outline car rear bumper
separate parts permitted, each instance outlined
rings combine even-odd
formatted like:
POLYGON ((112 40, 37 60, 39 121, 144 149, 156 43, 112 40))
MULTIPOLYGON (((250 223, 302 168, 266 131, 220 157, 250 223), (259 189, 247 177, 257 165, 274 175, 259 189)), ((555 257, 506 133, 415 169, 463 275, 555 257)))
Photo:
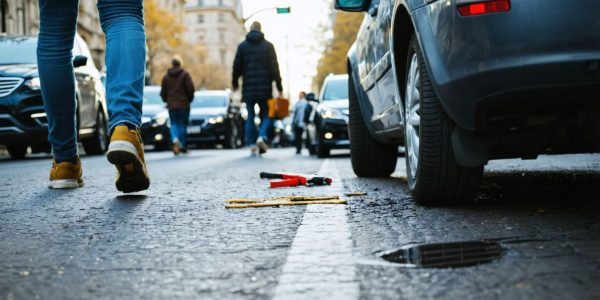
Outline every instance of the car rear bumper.
POLYGON ((445 111, 462 129, 476 131, 493 129, 495 120, 504 118, 512 111, 521 113, 529 108, 534 114, 537 107, 556 112, 561 112, 573 105, 575 100, 581 108, 597 106, 600 100, 600 1, 592 0, 573 1, 551 0, 544 1, 532 0, 512 0, 510 12, 464 17, 458 15, 455 1, 449 6, 446 1, 439 1, 413 12, 420 43, 434 87, 445 111))

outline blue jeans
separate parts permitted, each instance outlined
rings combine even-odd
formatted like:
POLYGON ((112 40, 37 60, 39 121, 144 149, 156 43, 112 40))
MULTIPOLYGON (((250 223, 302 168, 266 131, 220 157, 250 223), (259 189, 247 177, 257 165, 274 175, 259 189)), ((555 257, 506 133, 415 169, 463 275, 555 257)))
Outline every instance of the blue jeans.
MULTIPOLYGON (((72 62, 73 56, 72 50, 76 31, 79 0, 39 0, 40 16, 40 30, 37 50, 38 68, 45 108, 47 114, 49 135, 48 139, 52 147, 54 158, 59 161, 70 159, 77 155, 77 138, 75 80, 72 62)), ((143 0, 97 0, 101 25, 106 35, 106 57, 107 76, 106 85, 110 132, 119 124, 125 124, 136 128, 140 126, 142 105, 146 54, 143 9, 143 0)))
POLYGON ((190 109, 172 109, 168 111, 171 125, 170 130, 171 136, 171 140, 173 143, 177 139, 181 148, 187 149, 186 137, 187 135, 187 128, 189 121, 190 109))
POLYGON ((260 114, 260 118, 261 120, 258 135, 259 136, 266 140, 267 139, 268 131, 271 125, 272 121, 268 116, 268 106, 266 100, 258 101, 254 100, 246 101, 248 114, 245 123, 245 133, 246 145, 254 145, 257 138, 255 121, 254 123, 256 114, 255 109, 255 104, 259 104, 260 114))

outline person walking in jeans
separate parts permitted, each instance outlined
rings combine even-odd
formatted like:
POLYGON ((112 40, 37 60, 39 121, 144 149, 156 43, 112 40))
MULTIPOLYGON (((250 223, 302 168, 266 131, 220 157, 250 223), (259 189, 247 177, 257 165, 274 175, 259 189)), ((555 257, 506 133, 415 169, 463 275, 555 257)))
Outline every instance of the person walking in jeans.
MULTIPOLYGON (((107 155, 108 161, 116 166, 118 173, 116 184, 117 191, 132 192, 148 189, 150 181, 146 168, 140 130, 146 55, 143 8, 142 0, 99 0, 97 4, 102 28, 106 36, 106 65, 108 70, 106 85, 109 119, 109 130, 111 137, 107 155)), ((75 82, 72 51, 76 32, 79 0, 39 0, 40 16, 40 29, 37 48, 38 70, 41 83, 41 89, 48 120, 49 139, 54 159, 50 175, 50 188, 75 188, 83 185, 81 163, 78 155, 75 90, 75 82)))
POLYGON ((303 90, 299 94, 299 98, 294 107, 294 112, 292 120, 292 124, 294 132, 294 144, 296 148, 296 154, 301 154, 302 146, 302 138, 304 131, 306 127, 305 121, 305 115, 308 104, 309 105, 306 99, 306 94, 303 90))
POLYGON ((239 78, 243 77, 242 97, 247 106, 248 114, 245 124, 245 128, 246 144, 250 146, 253 153, 257 150, 257 146, 262 154, 268 149, 267 140, 268 129, 271 125, 271 120, 268 116, 268 109, 267 100, 273 97, 272 92, 272 84, 274 80, 280 96, 282 92, 282 88, 280 72, 276 54, 273 45, 264 39, 264 35, 261 31, 261 24, 255 21, 251 26, 250 31, 247 35, 245 40, 238 47, 233 66, 232 79, 232 87, 235 92, 239 87, 239 78), (254 121, 256 113, 254 108, 257 103, 259 107, 261 120, 258 137, 256 135, 256 127, 254 121))
POLYGON ((173 144, 173 153, 176 155, 180 153, 187 153, 187 145, 186 140, 190 111, 190 104, 193 100, 194 96, 194 85, 190 74, 181 67, 182 61, 179 56, 175 56, 172 60, 172 67, 167 72, 162 81, 161 90, 160 94, 164 102, 166 102, 169 110, 169 116, 171 125, 170 129, 171 137, 173 144))

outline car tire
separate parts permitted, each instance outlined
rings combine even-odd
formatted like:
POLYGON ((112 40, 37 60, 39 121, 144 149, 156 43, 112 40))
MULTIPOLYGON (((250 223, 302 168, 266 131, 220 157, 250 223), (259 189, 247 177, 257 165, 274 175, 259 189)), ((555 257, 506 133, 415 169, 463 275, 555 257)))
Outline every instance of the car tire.
POLYGON ((24 159, 27 153, 28 147, 27 145, 18 144, 14 144, 12 145, 7 145, 7 150, 12 159, 24 159))
POLYGON ((479 187, 483 171, 483 166, 465 168, 458 165, 455 160, 451 143, 451 136, 455 126, 454 122, 450 119, 443 109, 430 80, 421 52, 421 51, 414 35, 409 47, 407 62, 407 72, 405 81, 406 91, 404 111, 407 179, 410 191, 417 202, 424 205, 438 205, 462 203, 472 201, 479 187))
POLYGON ((91 155, 100 155, 105 153, 107 149, 109 140, 107 126, 106 117, 101 107, 98 110, 97 118, 94 135, 93 137, 82 141, 83 146, 86 154, 91 155))
MULTIPOLYGON (((316 153, 318 158, 326 158, 330 156, 330 153, 331 149, 323 144, 319 137, 318 140, 316 147, 316 153)), ((320 133, 317 133, 318 136, 320 136, 320 133)))
POLYGON ((388 145, 379 142, 372 137, 366 126, 359 104, 357 91, 352 74, 349 74, 348 81, 349 95, 349 127, 351 159, 353 170, 356 175, 360 177, 386 177, 391 175, 394 171, 396 167, 397 159, 398 146, 393 144, 388 145))

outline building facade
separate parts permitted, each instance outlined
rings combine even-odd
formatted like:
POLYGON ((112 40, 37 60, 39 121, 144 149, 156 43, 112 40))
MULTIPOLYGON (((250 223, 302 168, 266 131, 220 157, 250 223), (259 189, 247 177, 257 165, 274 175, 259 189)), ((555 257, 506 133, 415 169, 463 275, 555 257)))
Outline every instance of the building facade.
POLYGON ((184 38, 189 42, 193 44, 202 44, 206 50, 207 56, 207 63, 221 66, 230 72, 238 45, 244 37, 246 31, 242 22, 242 6, 240 0, 188 0, 185 5, 185 24, 187 29, 184 38))

